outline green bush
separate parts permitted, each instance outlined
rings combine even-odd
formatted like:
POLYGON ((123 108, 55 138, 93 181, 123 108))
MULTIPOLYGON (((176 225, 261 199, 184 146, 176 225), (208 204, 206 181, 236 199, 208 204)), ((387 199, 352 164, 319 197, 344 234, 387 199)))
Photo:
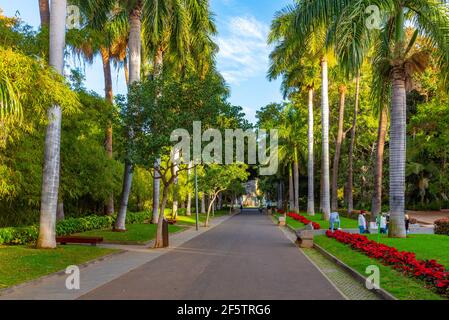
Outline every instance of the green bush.
MULTIPOLYGON (((80 218, 68 218, 57 223, 56 228, 56 232, 57 236, 64 236, 76 233, 86 232, 91 230, 108 229, 112 228, 116 220, 116 216, 100 216, 92 215, 80 218)), ((37 240, 39 232, 39 226, 33 225, 34 226, 10 228, 0 228, 0 245, 4 244, 11 245, 21 245, 31 243, 37 240)), ((126 224, 141 224, 150 218, 150 212, 141 212, 139 213, 127 213, 126 224)))
POLYGON ((435 221, 435 234, 448 235, 449 235, 449 218, 444 218, 446 219, 442 219, 435 221))

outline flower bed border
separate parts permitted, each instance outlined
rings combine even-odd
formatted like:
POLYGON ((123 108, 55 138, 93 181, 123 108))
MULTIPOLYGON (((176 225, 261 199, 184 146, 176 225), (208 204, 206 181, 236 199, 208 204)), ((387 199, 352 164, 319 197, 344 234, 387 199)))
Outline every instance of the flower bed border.
POLYGON ((396 270, 412 278, 423 280, 427 284, 431 286, 440 294, 444 296, 449 296, 449 271, 442 265, 433 260, 417 260, 415 253, 409 252, 399 251, 395 248, 369 240, 366 236, 339 231, 332 232, 328 230, 325 235, 341 243, 349 245, 352 249, 361 252, 369 257, 380 261, 387 266, 391 266, 396 270))

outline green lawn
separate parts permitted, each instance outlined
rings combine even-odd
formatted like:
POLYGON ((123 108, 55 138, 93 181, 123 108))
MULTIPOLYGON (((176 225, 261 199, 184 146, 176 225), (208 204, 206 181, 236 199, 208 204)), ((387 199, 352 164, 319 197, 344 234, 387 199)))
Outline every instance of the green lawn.
MULTIPOLYGON (((363 275, 365 275, 366 268, 371 265, 377 265, 380 270, 380 277, 381 287, 389 292, 399 299, 404 300, 430 300, 443 299, 441 296, 424 287, 424 282, 407 277, 396 271, 391 267, 382 265, 378 260, 372 259, 359 252, 356 251, 345 245, 325 236, 316 236, 314 241, 329 252, 363 275)), ((405 250, 415 252, 418 258, 436 259, 447 266, 449 258, 447 253, 449 246, 449 238, 445 236, 417 235, 406 239, 383 239, 382 242, 395 247, 401 250, 405 250)), ((377 235, 371 235, 370 238, 375 239, 377 235)))
POLYGON ((38 278, 42 276, 63 270, 70 265, 79 265, 89 261, 111 253, 116 252, 116 250, 92 247, 93 246, 79 246, 71 245, 69 246, 60 246, 56 249, 52 250, 40 250, 25 246, 0 246, 0 289, 8 287, 38 278))
MULTIPOLYGON (((302 215, 311 221, 315 222, 320 224, 321 228, 321 229, 328 230, 330 225, 328 221, 323 220, 322 215, 323 214, 317 214, 313 216, 310 216, 305 213, 300 213, 298 214, 302 215)), ((355 220, 343 217, 340 217, 341 224, 341 228, 344 229, 356 229, 358 228, 358 224, 357 220, 355 220)), ((287 224, 296 229, 305 227, 304 226, 304 224, 298 221, 297 221, 290 217, 287 217, 287 224)), ((278 218, 281 215, 277 214, 278 218)))
MULTIPOLYGON (((177 224, 182 225, 186 225, 191 226, 196 225, 196 219, 195 214, 193 211, 191 216, 179 215, 178 214, 177 220, 177 224)), ((228 210, 221 210, 215 212, 214 216, 210 216, 211 219, 230 214, 228 210)), ((206 218, 206 214, 199 214, 199 219, 200 225, 205 223, 206 218)), ((166 212, 166 216, 170 218, 171 216, 171 211, 167 216, 166 212)))
MULTIPOLYGON (((449 236, 443 235, 409 235, 407 239, 388 238, 387 235, 383 235, 380 242, 386 245, 396 248, 401 251, 406 251, 415 252, 417 259, 426 260, 435 259, 449 270, 449 236)), ((368 235, 368 238, 377 242, 377 235, 368 235)))
MULTIPOLYGON (((94 230, 82 233, 75 235, 84 236, 103 237, 105 242, 117 243, 126 244, 143 244, 155 238, 157 225, 149 224, 131 224, 127 226, 127 232, 114 232, 110 229, 104 230, 94 230)), ((183 229, 183 227, 169 225, 169 232, 172 233, 177 232, 183 229)))

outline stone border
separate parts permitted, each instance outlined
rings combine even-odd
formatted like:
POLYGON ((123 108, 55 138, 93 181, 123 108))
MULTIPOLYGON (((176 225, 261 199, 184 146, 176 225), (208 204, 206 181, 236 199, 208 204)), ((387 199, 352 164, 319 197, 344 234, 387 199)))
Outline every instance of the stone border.
MULTIPOLYGON (((7 294, 11 294, 17 290, 27 286, 32 285, 38 284, 54 276, 62 276, 66 274, 64 270, 60 270, 40 277, 36 279, 31 280, 15 285, 0 290, 0 297, 7 294)), ((118 251, 100 257, 95 259, 91 260, 79 265, 80 270, 92 265, 99 263, 112 258, 112 257, 123 254, 127 251, 126 250, 112 249, 118 251)))
MULTIPOLYGON (((326 258, 340 266, 356 280, 361 283, 364 284, 366 283, 366 278, 357 271, 349 266, 333 255, 320 246, 315 243, 314 244, 314 248, 326 257, 326 258)), ((385 300, 399 300, 391 294, 385 290, 381 288, 378 289, 374 288, 373 291, 381 298, 385 300)))

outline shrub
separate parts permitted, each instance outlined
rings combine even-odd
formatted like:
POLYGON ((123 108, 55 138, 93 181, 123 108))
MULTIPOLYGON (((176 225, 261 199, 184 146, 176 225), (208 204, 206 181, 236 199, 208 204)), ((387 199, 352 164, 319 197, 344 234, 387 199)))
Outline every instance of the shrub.
POLYGON ((443 219, 442 219, 435 221, 435 234, 448 235, 449 235, 449 218, 445 218, 443 219))
MULTIPOLYGON (((100 216, 92 215, 80 218, 68 218, 57 223, 56 228, 56 232, 57 236, 64 236, 76 233, 86 232, 91 230, 108 229, 112 228, 116 220, 116 216, 100 216)), ((11 245, 21 245, 31 243, 37 240, 39 232, 39 226, 33 225, 34 226, 10 228, 0 228, 0 245, 4 244, 11 245)), ((143 223, 150 218, 150 212, 141 212, 139 213, 127 213, 126 224, 139 224, 143 223)))

